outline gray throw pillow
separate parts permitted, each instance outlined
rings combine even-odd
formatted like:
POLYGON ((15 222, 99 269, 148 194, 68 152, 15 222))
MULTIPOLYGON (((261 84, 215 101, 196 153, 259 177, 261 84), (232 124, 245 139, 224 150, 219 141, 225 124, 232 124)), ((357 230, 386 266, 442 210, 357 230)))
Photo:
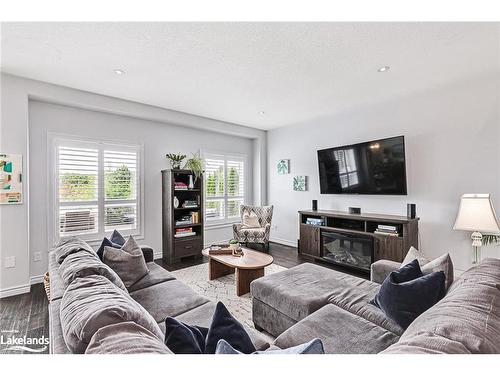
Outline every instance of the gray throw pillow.
MULTIPOLYGON (((257 351, 251 354, 324 354, 324 349, 322 341, 317 338, 306 343, 285 349, 273 348, 263 351, 257 351)), ((222 339, 218 341, 215 354, 244 354, 239 351, 233 348, 228 342, 222 339)))
POLYGON ((440 271, 443 271, 445 275, 445 286, 447 290, 450 287, 454 280, 453 264, 449 253, 444 254, 439 257, 432 260, 427 259, 421 252, 412 246, 403 261, 402 266, 406 265, 415 259, 417 259, 421 269, 423 275, 425 275, 440 271))
POLYGON ((158 325, 151 315, 137 302, 102 275, 92 275, 82 278, 77 278, 67 288, 62 298, 60 308, 60 317, 63 336, 67 346, 74 353, 84 353, 91 339, 99 329, 113 324, 132 321, 145 328, 162 341, 164 337, 158 325))
POLYGON ((134 322, 123 322, 100 328, 93 336, 84 354, 173 354, 162 341, 148 330, 134 322))
POLYGON ((96 253, 86 242, 81 239, 77 237, 68 237, 60 240, 58 244, 56 244, 52 251, 55 253, 55 259, 57 263, 61 264, 66 257, 71 254, 82 251, 88 253, 93 256, 98 257, 96 253))
POLYGON ((103 258, 103 262, 111 267, 119 276, 127 288, 131 286, 150 272, 146 264, 142 250, 131 235, 122 247, 121 249, 105 246, 103 258))
POLYGON ((121 289, 128 293, 124 284, 117 274, 108 266, 102 262, 99 258, 89 254, 88 252, 80 251, 69 255, 64 259, 58 270, 61 277, 66 285, 68 285, 75 280, 75 279, 92 275, 101 275, 105 277, 121 289))

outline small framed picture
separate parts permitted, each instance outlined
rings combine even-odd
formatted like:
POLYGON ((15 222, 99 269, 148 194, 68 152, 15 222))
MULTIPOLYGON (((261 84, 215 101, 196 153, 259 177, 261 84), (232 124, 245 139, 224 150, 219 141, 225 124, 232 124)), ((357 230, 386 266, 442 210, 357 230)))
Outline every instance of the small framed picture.
POLYGON ((280 159, 277 164, 277 170, 278 174, 289 174, 290 172, 290 159, 280 159))
POLYGON ((307 191, 307 176, 295 176, 293 179, 293 190, 296 191, 307 191))

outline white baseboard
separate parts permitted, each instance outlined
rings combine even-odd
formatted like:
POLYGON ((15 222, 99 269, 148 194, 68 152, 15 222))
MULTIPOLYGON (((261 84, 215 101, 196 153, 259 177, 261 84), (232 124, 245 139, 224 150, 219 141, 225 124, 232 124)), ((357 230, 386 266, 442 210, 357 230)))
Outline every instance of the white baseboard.
POLYGON ((162 257, 162 252, 158 252, 154 253, 154 260, 161 259, 162 257))
POLYGON ((18 286, 7 288, 3 290, 0 291, 0 298, 3 298, 21 294, 28 293, 30 292, 30 285, 24 285, 22 286, 18 286))
POLYGON ((30 277, 30 285, 41 283, 42 283, 44 279, 44 275, 43 274, 41 275, 30 277))
POLYGON ((280 238, 275 237, 271 237, 270 240, 270 242, 274 242, 285 245, 297 248, 297 241, 292 241, 280 238))

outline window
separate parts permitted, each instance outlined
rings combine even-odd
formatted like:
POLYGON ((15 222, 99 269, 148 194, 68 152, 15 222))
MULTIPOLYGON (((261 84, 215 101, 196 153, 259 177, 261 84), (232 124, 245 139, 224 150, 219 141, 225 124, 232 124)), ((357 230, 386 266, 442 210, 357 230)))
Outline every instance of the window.
POLYGON ((116 229, 125 234, 141 234, 140 175, 139 166, 140 146, 123 145, 100 142, 84 141, 77 141, 66 139, 56 139, 55 144, 55 167, 56 177, 54 186, 55 206, 55 233, 57 239, 65 236, 76 235, 88 240, 101 239, 106 234, 116 229))
POLYGON ((207 224, 214 223, 212 224, 237 221, 240 215, 239 210, 245 199, 245 185, 244 172, 245 162, 243 156, 229 156, 213 154, 205 154, 205 215, 207 224))
POLYGON ((354 152, 354 149, 348 149, 342 150, 334 151, 335 158, 338 164, 339 168, 339 175, 342 188, 346 188, 352 186, 358 185, 359 182, 356 159, 354 152))

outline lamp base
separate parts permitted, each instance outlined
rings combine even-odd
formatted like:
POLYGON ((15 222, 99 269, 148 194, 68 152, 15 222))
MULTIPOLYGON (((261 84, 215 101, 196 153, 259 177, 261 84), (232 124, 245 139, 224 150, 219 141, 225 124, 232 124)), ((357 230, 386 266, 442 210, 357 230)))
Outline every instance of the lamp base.
POLYGON ((473 249, 473 264, 476 264, 480 262, 481 258, 482 235, 480 232, 479 232, 473 232, 471 236, 473 249))

